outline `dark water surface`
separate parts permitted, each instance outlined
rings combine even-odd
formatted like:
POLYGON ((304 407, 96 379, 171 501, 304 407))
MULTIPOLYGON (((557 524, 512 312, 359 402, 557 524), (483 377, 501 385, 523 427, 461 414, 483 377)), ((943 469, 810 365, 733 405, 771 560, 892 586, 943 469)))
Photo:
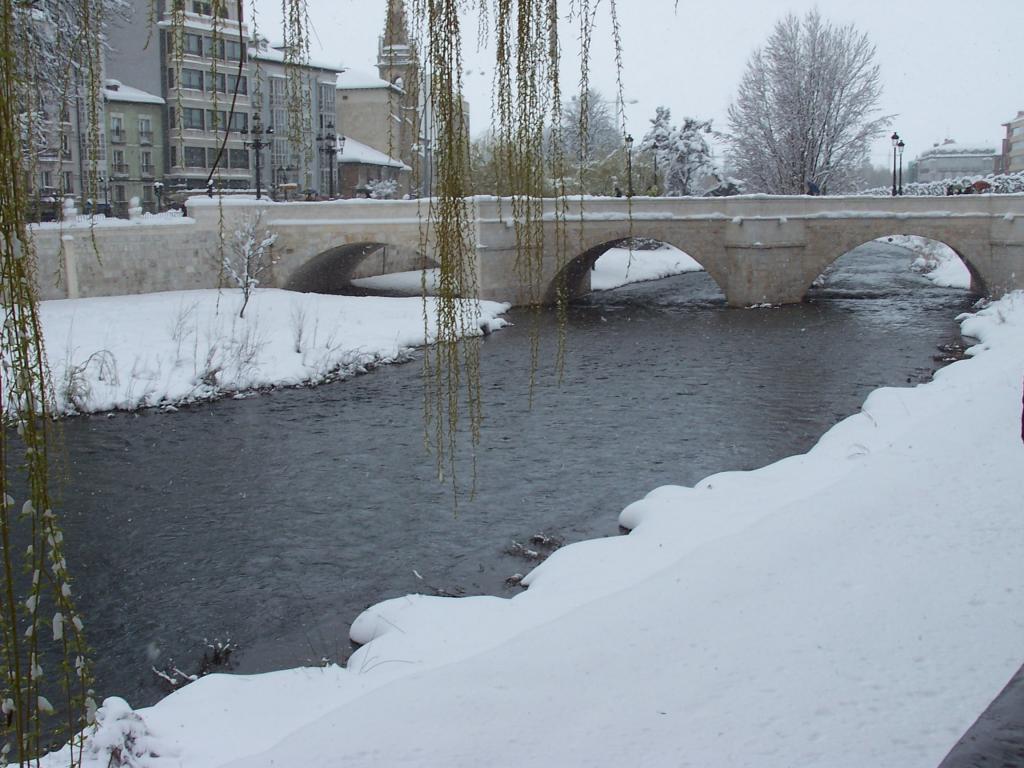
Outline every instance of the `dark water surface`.
POLYGON ((960 340, 955 315, 970 308, 975 296, 937 287, 910 272, 907 251, 873 244, 852 252, 808 304, 777 309, 731 310, 706 274, 690 274, 592 296, 570 312, 568 362, 561 386, 550 369, 558 326, 551 313, 539 319, 545 357, 529 409, 530 312, 510 312, 514 326, 486 338, 481 356, 486 420, 478 455, 478 496, 462 502, 455 518, 451 491, 437 482, 433 459, 424 451, 421 368, 417 363, 389 367, 347 382, 205 405, 172 414, 150 413, 74 419, 64 424, 69 465, 63 493, 68 554, 97 662, 99 694, 123 694, 135 707, 155 702, 163 693, 150 666, 194 669, 205 638, 230 638, 239 644, 237 671, 256 672, 348 656, 347 624, 369 604, 413 591, 512 594, 504 579, 531 566, 503 550, 541 531, 569 541, 617 534, 617 515, 624 506, 661 484, 690 484, 715 471, 756 467, 810 448, 827 427, 857 410, 871 389, 885 385, 906 386, 929 378, 938 346, 960 340))

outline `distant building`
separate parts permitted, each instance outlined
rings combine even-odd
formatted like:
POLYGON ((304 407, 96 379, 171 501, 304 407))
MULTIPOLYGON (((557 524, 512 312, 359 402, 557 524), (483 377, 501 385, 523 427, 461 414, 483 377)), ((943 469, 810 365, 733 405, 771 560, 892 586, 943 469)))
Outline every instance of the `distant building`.
POLYGON ((263 128, 273 128, 269 156, 262 158, 266 172, 263 177, 267 187, 276 193, 290 188, 301 192, 312 188, 325 196, 332 186, 330 176, 332 165, 325 138, 336 131, 336 80, 341 67, 310 60, 299 67, 299 77, 289 83, 284 46, 268 44, 265 39, 253 43, 249 53, 258 87, 254 92, 254 105, 260 113, 263 128), (309 99, 309 112, 294 116, 289 108, 289 88, 300 88, 300 97, 309 99))
POLYGON ((995 147, 980 143, 971 144, 959 143, 947 139, 941 144, 937 144, 920 154, 915 160, 916 181, 924 183, 965 176, 983 175, 995 173, 998 155, 995 147))
POLYGON ((412 192, 411 185, 412 167, 417 169, 416 177, 421 178, 425 143, 420 135, 420 118, 422 107, 415 92, 417 80, 417 65, 409 39, 402 0, 389 0, 384 33, 379 39, 377 74, 346 68, 337 77, 337 128, 346 138, 346 148, 341 157, 346 166, 345 175, 346 196, 365 196, 367 182, 380 178, 390 178, 398 169, 398 197, 412 192), (369 160, 380 163, 375 171, 369 160))
POLYGON ((1024 111, 1018 111, 1017 116, 1007 123, 1003 124, 1006 131, 1002 144, 1002 153, 1000 159, 1000 172, 1007 173, 1024 171, 1024 111))
POLYGON ((240 42, 249 35, 234 3, 214 3, 209 0, 156 0, 153 10, 157 28, 151 28, 150 0, 130 0, 134 11, 129 21, 111 25, 108 35, 107 75, 159 96, 165 101, 163 149, 166 191, 203 188, 216 162, 215 180, 223 187, 245 189, 253 185, 251 154, 240 131, 247 128, 251 104, 247 46, 240 42), (235 101, 230 132, 225 130, 233 97, 235 101), (174 14, 180 14, 180 27, 173 22, 174 14))
POLYGON ((164 131, 163 126, 165 103, 163 98, 124 84, 114 79, 108 79, 102 89, 106 110, 106 126, 108 173, 102 192, 110 204, 114 215, 127 216, 130 199, 137 196, 143 209, 152 213, 158 207, 154 184, 164 176, 164 131))
POLYGON ((343 147, 337 154, 341 190, 344 197, 371 197, 380 182, 393 182, 393 189, 388 196, 397 197, 407 193, 412 168, 404 163, 392 157, 350 137, 346 137, 343 147))

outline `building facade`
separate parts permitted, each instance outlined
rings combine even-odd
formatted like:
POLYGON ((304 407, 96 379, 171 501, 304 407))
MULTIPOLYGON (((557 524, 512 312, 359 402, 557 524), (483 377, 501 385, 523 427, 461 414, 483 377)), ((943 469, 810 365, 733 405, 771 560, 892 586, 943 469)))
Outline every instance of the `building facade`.
POLYGON ((205 188, 209 177, 220 188, 249 189, 252 185, 252 161, 245 134, 251 110, 251 75, 247 52, 248 32, 243 20, 237 17, 237 5, 219 0, 159 0, 154 5, 156 28, 151 30, 150 0, 132 0, 134 12, 128 21, 110 26, 107 74, 127 85, 163 98, 164 104, 162 152, 165 194, 205 188))
POLYGON ((322 62, 309 61, 299 66, 290 81, 284 48, 261 39, 253 43, 249 51, 256 88, 253 97, 255 110, 259 112, 264 129, 270 128, 274 132, 265 137, 269 144, 269 152, 260 159, 265 163, 267 186, 275 197, 284 196, 291 190, 301 193, 316 191, 318 195, 326 195, 337 183, 337 169, 330 156, 333 147, 327 138, 336 133, 336 79, 341 68, 322 62), (308 100, 308 109, 297 115, 289 106, 297 97, 308 100), (332 185, 332 171, 336 175, 332 185))
POLYGON ((1007 123, 1003 124, 1006 132, 1002 144, 1002 153, 1000 159, 1000 172, 1007 173, 1014 173, 1024 171, 1024 111, 1018 111, 1017 116, 1007 123))
POLYGON ((107 175, 103 180, 103 193, 113 215, 126 217, 131 199, 136 196, 145 212, 154 212, 158 209, 157 182, 164 183, 164 125, 165 103, 163 98, 123 84, 113 79, 107 79, 103 91, 106 108, 107 175))
POLYGON ((395 196, 400 197, 415 192, 413 178, 423 178, 422 169, 425 143, 420 135, 422 106, 417 95, 417 64, 409 37, 403 3, 399 0, 389 0, 385 29, 378 43, 377 74, 346 68, 337 78, 337 127, 346 138, 345 149, 338 157, 343 167, 343 186, 346 196, 366 196, 372 193, 372 182, 383 180, 396 182, 395 196))
POLYGON ((996 171, 998 154, 995 147, 986 146, 982 144, 963 144, 947 139, 941 144, 936 144, 932 148, 921 153, 915 160, 916 181, 924 183, 969 176, 988 175, 996 171))

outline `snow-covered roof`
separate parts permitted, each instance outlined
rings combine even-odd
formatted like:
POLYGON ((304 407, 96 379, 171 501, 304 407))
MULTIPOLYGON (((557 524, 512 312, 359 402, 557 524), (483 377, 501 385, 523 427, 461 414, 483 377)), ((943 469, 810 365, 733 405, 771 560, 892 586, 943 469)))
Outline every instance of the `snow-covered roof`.
POLYGON ((406 171, 411 171, 411 168, 399 160, 393 158, 386 154, 356 140, 346 137, 343 149, 336 154, 338 164, 358 164, 382 166, 400 169, 406 171))
POLYGON ((346 68, 337 75, 337 88, 341 90, 380 89, 392 87, 390 83, 375 74, 357 69, 346 68))
POLYGON ((987 142, 958 142, 948 140, 922 152, 919 157, 923 158, 940 155, 994 155, 998 153, 994 145, 987 142))
POLYGON ((121 81, 113 79, 107 79, 104 84, 103 92, 104 98, 108 101, 153 104, 164 104, 165 100, 161 97, 133 87, 124 85, 121 81))
MULTIPOLYGON (((278 43, 270 43, 265 47, 261 46, 260 48, 252 47, 248 47, 248 54, 251 59, 279 63, 285 63, 285 58, 283 45, 278 43)), ((307 67, 338 72, 342 70, 342 65, 339 63, 328 63, 324 61, 311 58, 301 64, 307 67)))

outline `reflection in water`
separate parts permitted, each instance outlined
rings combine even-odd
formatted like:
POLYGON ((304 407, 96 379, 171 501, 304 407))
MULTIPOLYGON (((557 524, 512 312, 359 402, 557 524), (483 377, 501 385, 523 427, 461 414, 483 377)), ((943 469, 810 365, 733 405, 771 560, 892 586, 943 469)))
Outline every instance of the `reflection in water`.
MULTIPOLYGON (((542 530, 570 541, 617 534, 617 513, 659 484, 690 484, 717 470, 753 468, 811 447, 823 430, 857 409, 871 388, 920 380, 930 374, 935 346, 958 338, 954 316, 970 307, 971 296, 939 288, 907 270, 907 252, 873 244, 852 254, 808 304, 769 310, 727 309, 714 283, 702 272, 591 296, 571 310, 568 358, 563 382, 547 367, 539 372, 530 410, 530 312, 510 313, 515 326, 486 339, 482 357, 485 422, 478 457, 478 493, 454 514, 451 492, 435 480, 433 459, 424 452, 419 365, 393 366, 344 383, 199 406, 172 415, 151 413, 77 419, 65 424, 70 467, 64 492, 68 549, 97 656, 100 694, 124 694, 134 706, 153 702, 161 695, 150 665, 193 667, 205 638, 229 636, 240 644, 239 671, 258 671, 347 656, 347 623, 374 601, 413 591, 512 594, 504 579, 530 566, 502 550, 542 530)), ((538 325, 545 349, 554 356, 557 328, 552 315, 541 315, 538 325)))

